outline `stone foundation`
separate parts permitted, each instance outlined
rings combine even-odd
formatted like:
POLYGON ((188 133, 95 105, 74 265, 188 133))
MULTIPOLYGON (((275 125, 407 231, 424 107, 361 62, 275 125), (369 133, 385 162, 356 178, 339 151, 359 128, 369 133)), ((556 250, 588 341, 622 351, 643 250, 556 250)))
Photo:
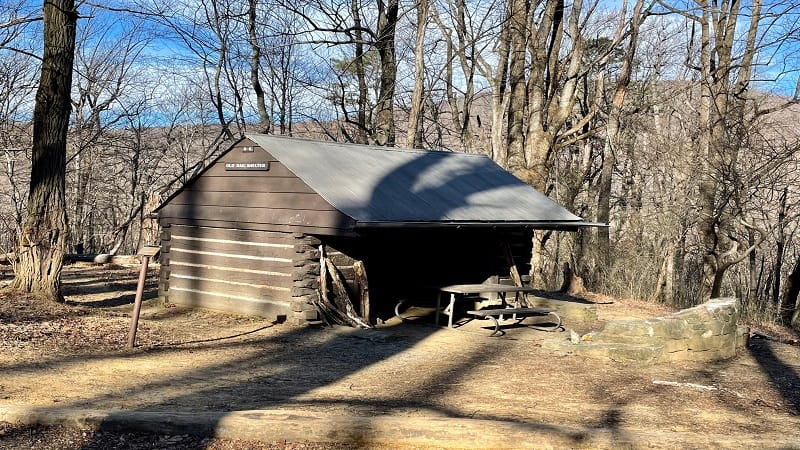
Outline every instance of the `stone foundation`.
POLYGON ((733 357, 737 354, 737 350, 746 347, 749 329, 737 325, 739 317, 738 303, 732 298, 711 299, 702 305, 679 311, 668 316, 642 320, 620 320, 608 322, 601 330, 588 333, 582 336, 573 333, 569 341, 551 340, 545 342, 546 347, 560 350, 571 353, 594 357, 605 357, 610 359, 648 362, 665 361, 706 361, 726 359, 733 357))

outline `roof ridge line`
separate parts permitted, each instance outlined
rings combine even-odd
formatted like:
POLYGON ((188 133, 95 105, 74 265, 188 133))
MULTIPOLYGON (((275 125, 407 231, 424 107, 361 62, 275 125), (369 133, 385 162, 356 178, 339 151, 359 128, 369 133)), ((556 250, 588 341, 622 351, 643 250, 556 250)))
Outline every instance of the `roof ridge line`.
POLYGON ((414 149, 395 147, 388 147, 371 144, 331 141, 326 141, 312 138, 256 133, 245 133, 245 137, 256 136, 260 136, 284 140, 302 141, 318 143, 341 146, 350 146, 368 148, 377 151, 413 153, 429 154, 433 153, 450 154, 456 154, 471 157, 488 157, 487 155, 466 153, 457 151, 447 150, 423 149, 414 149))

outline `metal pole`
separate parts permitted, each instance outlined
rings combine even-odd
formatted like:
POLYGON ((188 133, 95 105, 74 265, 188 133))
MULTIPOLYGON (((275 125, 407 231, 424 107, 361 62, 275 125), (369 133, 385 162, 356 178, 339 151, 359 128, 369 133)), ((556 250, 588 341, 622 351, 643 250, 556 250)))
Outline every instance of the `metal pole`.
POLYGON ((141 307, 142 299, 145 283, 150 256, 142 256, 142 264, 137 287, 131 325, 128 338, 128 348, 134 348, 141 307))

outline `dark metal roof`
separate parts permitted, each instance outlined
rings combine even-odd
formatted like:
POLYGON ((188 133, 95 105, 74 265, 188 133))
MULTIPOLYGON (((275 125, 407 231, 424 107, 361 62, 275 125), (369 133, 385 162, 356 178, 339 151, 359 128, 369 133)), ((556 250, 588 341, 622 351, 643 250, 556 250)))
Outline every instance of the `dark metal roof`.
POLYGON ((390 226, 394 224, 422 224, 426 223, 524 225, 559 228, 590 225, 512 175, 485 156, 450 152, 402 150, 394 148, 316 141, 267 135, 252 134, 247 137, 266 150, 337 209, 356 220, 359 226, 390 226))

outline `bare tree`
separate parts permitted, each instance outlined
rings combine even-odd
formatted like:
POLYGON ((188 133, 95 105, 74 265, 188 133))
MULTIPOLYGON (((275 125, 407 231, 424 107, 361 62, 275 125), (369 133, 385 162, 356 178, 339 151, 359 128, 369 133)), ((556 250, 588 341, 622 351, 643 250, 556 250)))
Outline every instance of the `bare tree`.
POLYGON ((260 131, 266 133, 270 131, 271 127, 271 120, 268 115, 266 106, 265 93, 260 81, 262 51, 257 34, 258 24, 257 20, 259 0, 248 0, 248 21, 247 23, 248 37, 251 48, 250 69, 250 79, 256 100, 257 110, 259 119, 260 131))
POLYGON ((312 76, 310 72, 311 64, 303 65, 304 54, 303 50, 298 43, 298 39, 295 33, 287 32, 287 30, 297 30, 302 24, 301 19, 286 11, 278 10, 271 12, 268 22, 270 31, 269 35, 262 36, 265 48, 269 49, 265 54, 266 78, 270 93, 270 113, 277 121, 277 133, 284 135, 291 135, 295 112, 297 98, 302 86, 312 76))
MULTIPOLYGON (((700 123, 700 134, 696 142, 696 155, 705 163, 698 181, 699 203, 698 229, 703 249, 703 276, 698 296, 700 300, 719 296, 726 271, 746 258, 766 236, 766 231, 743 219, 741 203, 736 189, 740 154, 746 143, 748 115, 748 101, 756 58, 760 45, 762 33, 759 27, 763 19, 761 0, 755 0, 746 12, 742 10, 742 5, 737 1, 720 3, 698 0, 694 3, 697 10, 688 9, 680 11, 694 23, 693 30, 699 27, 699 55, 692 63, 699 74, 699 87, 701 94, 698 110, 700 123), (756 243, 745 246, 738 226, 746 230, 757 230, 760 237, 756 243), (748 19, 742 38, 743 44, 739 45, 741 19, 748 19)), ((762 116, 770 111, 755 112, 762 116)))
MULTIPOLYGON (((627 42, 621 62, 621 67, 618 75, 614 83, 612 99, 608 109, 606 126, 605 145, 603 152, 603 163, 598 192, 597 221, 608 224, 610 221, 612 180, 616 163, 615 154, 621 150, 620 139, 620 130, 625 99, 630 84, 635 62, 634 58, 638 47, 639 31, 649 9, 645 7, 645 0, 637 0, 633 8, 627 35, 627 42)), ((598 231, 598 252, 604 267, 610 266, 610 229, 602 226, 598 231)), ((620 41, 624 30, 624 21, 620 19, 620 25, 617 29, 615 40, 620 41)), ((623 2, 622 13, 626 14, 627 0, 623 2)))
POLYGON ((98 207, 93 203, 105 192, 97 186, 109 185, 108 170, 97 170, 102 167, 111 169, 113 159, 109 159, 106 154, 118 137, 114 130, 125 122, 125 118, 133 113, 123 105, 125 99, 137 91, 144 93, 149 90, 141 82, 146 78, 137 65, 148 40, 143 34, 141 20, 122 20, 100 10, 92 10, 81 29, 77 41, 75 69, 75 96, 72 102, 74 113, 73 125, 70 131, 70 149, 67 164, 68 183, 72 185, 67 197, 73 206, 69 209, 72 228, 72 242, 78 251, 99 252, 102 244, 98 238, 104 234, 94 229, 97 222, 98 207), (111 30, 126 30, 117 37, 111 30))
POLYGON ((424 65, 425 37, 428 24, 429 10, 429 5, 428 0, 418 0, 416 6, 416 28, 414 50, 414 85, 409 114, 406 137, 406 145, 413 148, 421 148, 423 144, 423 136, 422 125, 424 101, 425 80, 424 75, 425 68, 424 65))
POLYGON ((381 70, 380 79, 380 91, 378 96, 377 105, 375 133, 375 141, 378 145, 395 146, 396 134, 394 116, 395 87, 397 76, 397 69, 395 39, 396 28, 399 12, 399 0, 377 0, 377 10, 378 16, 374 46, 377 50, 380 57, 381 70))
POLYGON ((482 132, 489 127, 484 127, 476 104, 482 92, 479 78, 489 66, 486 62, 486 51, 493 41, 490 37, 496 28, 498 15, 492 13, 492 9, 497 5, 493 2, 483 2, 470 4, 463 0, 448 2, 448 10, 440 12, 432 6, 431 11, 432 18, 439 28, 447 50, 443 71, 444 94, 449 110, 450 120, 460 148, 469 153, 490 153, 486 139, 488 133, 482 132))
POLYGON ((42 58, 42 72, 37 92, 33 118, 34 123, 31 177, 26 216, 20 234, 19 245, 14 263, 15 278, 10 287, 27 292, 38 293, 57 300, 62 300, 60 277, 67 245, 68 229, 65 198, 65 175, 67 134, 70 112, 70 95, 78 14, 73 0, 47 0, 43 7, 44 31, 44 50, 42 58))
POLYGON ((352 48, 352 56, 338 61, 338 67, 355 76, 357 83, 357 119, 350 118, 349 104, 353 103, 350 95, 335 95, 331 98, 338 102, 347 123, 355 125, 357 134, 354 139, 344 128, 343 133, 350 139, 360 143, 365 137, 379 145, 394 146, 396 139, 394 110, 397 69, 395 36, 397 23, 400 16, 400 0, 376 0, 374 9, 368 8, 366 4, 358 0, 327 2, 317 0, 301 8, 290 2, 283 3, 285 7, 305 20, 307 27, 307 43, 352 48), (379 72, 377 77, 378 89, 375 101, 374 123, 369 123, 368 95, 367 59, 372 52, 377 53, 379 72), (374 16, 372 25, 367 21, 374 16), (305 10, 311 6, 314 11, 305 10))

